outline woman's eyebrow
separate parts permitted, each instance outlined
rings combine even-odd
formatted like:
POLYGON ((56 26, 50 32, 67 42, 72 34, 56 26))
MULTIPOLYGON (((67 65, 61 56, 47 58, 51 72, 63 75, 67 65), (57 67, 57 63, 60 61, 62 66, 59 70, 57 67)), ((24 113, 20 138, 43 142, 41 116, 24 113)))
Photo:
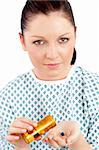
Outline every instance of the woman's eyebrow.
POLYGON ((43 38, 45 38, 43 36, 33 35, 31 37, 43 38))
MULTIPOLYGON (((31 35, 31 37, 44 38, 46 37, 43 36, 35 35, 31 35)), ((61 35, 59 35, 59 37, 70 34, 70 31, 69 33, 65 33, 61 35)))
POLYGON ((70 34, 70 31, 69 33, 65 33, 59 36, 59 37, 64 36, 70 34))

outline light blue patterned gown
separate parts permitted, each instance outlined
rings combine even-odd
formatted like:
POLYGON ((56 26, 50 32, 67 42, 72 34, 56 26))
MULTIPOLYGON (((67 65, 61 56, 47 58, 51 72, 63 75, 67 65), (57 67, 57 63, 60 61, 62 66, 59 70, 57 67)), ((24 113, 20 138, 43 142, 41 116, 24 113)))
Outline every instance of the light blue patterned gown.
MULTIPOLYGON (((63 120, 73 120, 77 121, 80 125, 80 128, 82 133, 88 142, 88 143, 92 145, 93 149, 94 150, 99 150, 99 75, 92 73, 89 72, 80 67, 72 67, 72 68, 67 78, 62 80, 54 81, 44 81, 37 79, 31 69, 30 71, 19 76, 14 80, 8 83, 8 85, 0 91, 0 116, 2 121, 0 129, 0 144, 1 148, 0 150, 13 150, 14 146, 7 142, 4 137, 7 135, 7 130, 11 123, 15 118, 24 116, 30 119, 39 121, 42 118, 46 115, 50 114, 55 118, 57 122, 59 122, 63 120)), ((31 150, 56 150, 56 149, 41 141, 35 141, 30 144, 31 148, 31 150)), ((59 150, 69 150, 67 149, 69 148, 65 147, 63 148, 59 148, 59 150)))

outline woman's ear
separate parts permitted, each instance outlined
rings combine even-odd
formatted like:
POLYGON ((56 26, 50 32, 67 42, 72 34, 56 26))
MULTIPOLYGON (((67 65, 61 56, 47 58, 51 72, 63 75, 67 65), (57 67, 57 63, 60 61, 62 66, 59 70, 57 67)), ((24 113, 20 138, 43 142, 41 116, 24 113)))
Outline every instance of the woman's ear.
POLYGON ((25 52, 26 50, 24 38, 25 37, 21 34, 23 33, 19 33, 19 36, 22 47, 25 52))

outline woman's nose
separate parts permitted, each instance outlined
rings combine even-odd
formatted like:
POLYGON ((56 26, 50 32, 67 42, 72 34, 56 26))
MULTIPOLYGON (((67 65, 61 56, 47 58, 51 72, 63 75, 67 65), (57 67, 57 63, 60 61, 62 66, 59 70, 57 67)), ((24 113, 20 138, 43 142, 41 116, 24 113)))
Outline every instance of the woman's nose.
POLYGON ((50 46, 46 51, 46 57, 50 59, 54 59, 58 57, 59 56, 58 51, 58 47, 56 46, 50 46))

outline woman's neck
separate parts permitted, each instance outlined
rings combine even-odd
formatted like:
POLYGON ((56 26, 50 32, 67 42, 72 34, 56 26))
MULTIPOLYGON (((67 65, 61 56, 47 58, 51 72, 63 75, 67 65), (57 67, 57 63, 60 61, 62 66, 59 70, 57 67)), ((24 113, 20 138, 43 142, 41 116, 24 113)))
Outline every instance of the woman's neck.
POLYGON ((54 76, 55 75, 51 75, 40 72, 37 71, 35 67, 33 70, 32 70, 34 74, 36 77, 37 78, 41 80, 48 81, 52 81, 65 79, 68 75, 71 69, 72 65, 70 65, 67 69, 62 72, 61 72, 54 76))

